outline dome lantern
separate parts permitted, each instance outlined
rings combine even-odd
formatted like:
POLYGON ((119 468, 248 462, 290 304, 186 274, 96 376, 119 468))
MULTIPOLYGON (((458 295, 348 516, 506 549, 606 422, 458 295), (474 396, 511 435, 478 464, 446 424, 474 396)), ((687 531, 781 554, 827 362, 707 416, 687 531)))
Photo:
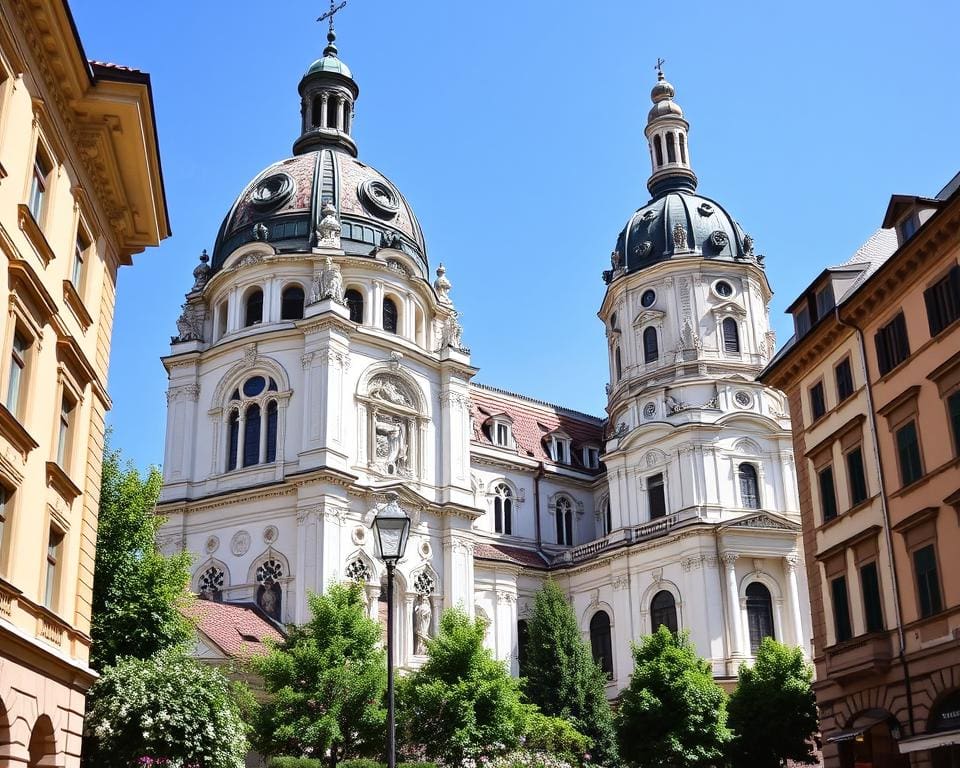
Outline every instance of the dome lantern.
POLYGON ((319 18, 329 20, 327 44, 323 51, 323 56, 310 66, 300 82, 302 131, 300 136, 293 145, 293 154, 298 155, 319 149, 332 148, 347 152, 353 156, 357 157, 357 147, 351 136, 354 104, 359 94, 359 89, 348 66, 339 58, 333 21, 333 15, 339 7, 332 9, 319 18))
POLYGON ((691 167, 687 137, 690 125, 684 118, 682 108, 674 101, 675 89, 665 78, 662 69, 663 59, 657 59, 658 80, 651 92, 653 106, 649 113, 645 133, 649 143, 652 171, 647 183, 648 189, 654 198, 671 191, 695 192, 697 185, 697 178, 691 167))

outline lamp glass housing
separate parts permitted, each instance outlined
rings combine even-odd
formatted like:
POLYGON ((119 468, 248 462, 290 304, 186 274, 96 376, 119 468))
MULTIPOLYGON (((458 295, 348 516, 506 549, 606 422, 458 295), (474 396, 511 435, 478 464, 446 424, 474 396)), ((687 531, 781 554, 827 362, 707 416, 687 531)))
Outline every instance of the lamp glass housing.
POLYGON ((405 553, 411 521, 409 517, 400 506, 395 498, 390 498, 377 514, 373 521, 375 547, 378 558, 385 562, 395 563, 402 559, 405 553))

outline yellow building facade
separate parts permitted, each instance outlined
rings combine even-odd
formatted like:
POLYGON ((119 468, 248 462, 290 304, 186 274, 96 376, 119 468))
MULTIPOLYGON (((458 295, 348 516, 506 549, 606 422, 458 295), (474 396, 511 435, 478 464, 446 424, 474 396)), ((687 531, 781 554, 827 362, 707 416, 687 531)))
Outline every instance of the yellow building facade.
POLYGON ((86 690, 96 677, 89 667, 91 604, 105 415, 111 404, 106 389, 118 267, 131 264, 133 255, 159 243, 169 232, 149 76, 139 71, 87 60, 67 4, 61 0, 0 0, 0 279, 0 294, 6 299, 0 323, 0 715, 0 766, 78 766, 86 690))

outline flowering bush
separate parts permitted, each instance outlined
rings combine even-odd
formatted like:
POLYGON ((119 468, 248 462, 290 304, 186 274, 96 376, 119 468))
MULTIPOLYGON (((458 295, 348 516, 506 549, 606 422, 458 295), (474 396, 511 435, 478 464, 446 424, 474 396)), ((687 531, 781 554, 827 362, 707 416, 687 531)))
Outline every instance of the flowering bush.
POLYGON ((574 768, 574 765, 555 755, 545 752, 520 750, 490 759, 482 758, 475 760, 469 759, 463 762, 463 768, 574 768))
POLYGON ((147 659, 126 658, 105 669, 90 691, 90 708, 86 721, 88 764, 107 768, 243 768, 247 749, 245 727, 221 671, 188 658, 182 649, 167 649, 147 659))

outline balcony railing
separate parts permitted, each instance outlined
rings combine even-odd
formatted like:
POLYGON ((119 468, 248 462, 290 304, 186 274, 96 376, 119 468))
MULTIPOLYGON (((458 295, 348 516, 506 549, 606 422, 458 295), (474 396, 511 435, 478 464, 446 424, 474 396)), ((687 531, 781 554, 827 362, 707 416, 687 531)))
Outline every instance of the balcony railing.
POLYGON ((637 542, 660 536, 665 534, 679 522, 680 517, 679 513, 675 513, 651 521, 641 525, 631 528, 630 541, 637 542))

